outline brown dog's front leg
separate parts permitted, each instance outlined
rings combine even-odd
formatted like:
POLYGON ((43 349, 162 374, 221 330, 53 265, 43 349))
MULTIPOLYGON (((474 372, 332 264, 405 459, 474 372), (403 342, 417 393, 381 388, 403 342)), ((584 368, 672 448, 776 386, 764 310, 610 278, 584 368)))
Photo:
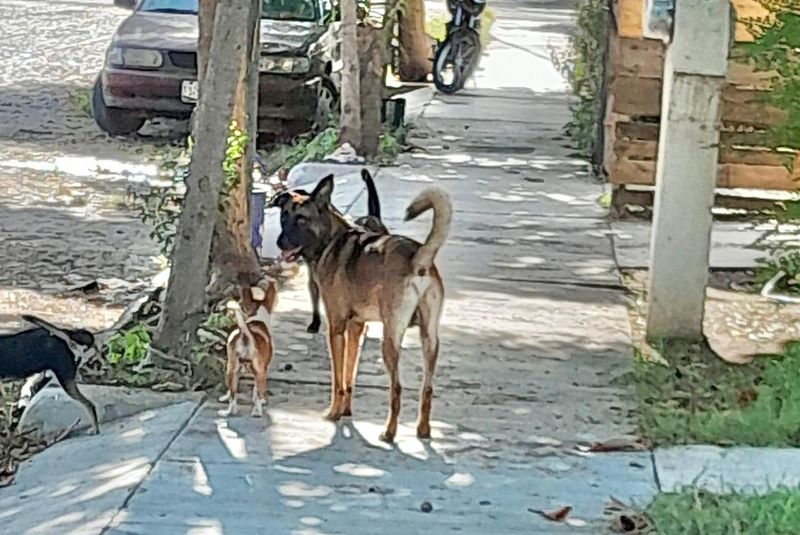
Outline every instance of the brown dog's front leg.
POLYGON ((352 401, 357 373, 361 347, 361 341, 365 326, 363 322, 350 321, 347 326, 346 335, 345 360, 344 372, 345 380, 344 388, 345 390, 343 416, 352 416, 352 401))
POLYGON ((309 272, 308 288, 311 299, 312 309, 312 321, 307 328, 307 332, 312 333, 318 333, 320 328, 321 323, 319 302, 320 300, 319 288, 312 274, 309 272))
POLYGON ((325 414, 325 418, 333 421, 337 421, 341 418, 343 410, 344 392, 344 361, 345 339, 345 330, 344 323, 339 321, 334 322, 329 319, 328 336, 329 351, 331 360, 331 400, 330 405, 325 414))

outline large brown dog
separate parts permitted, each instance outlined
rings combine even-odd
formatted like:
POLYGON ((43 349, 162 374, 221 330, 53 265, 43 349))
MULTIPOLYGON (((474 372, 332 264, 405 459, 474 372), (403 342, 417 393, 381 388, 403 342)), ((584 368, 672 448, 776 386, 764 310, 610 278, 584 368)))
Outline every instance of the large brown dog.
POLYGON ((267 283, 247 288, 241 288, 239 302, 233 302, 228 306, 234 313, 238 327, 229 336, 227 342, 227 356, 226 385, 229 392, 219 400, 228 402, 227 415, 233 415, 237 412, 238 371, 242 363, 248 364, 255 378, 255 384, 252 397, 253 401, 252 417, 262 417, 266 394, 267 371, 273 355, 273 348, 270 330, 271 318, 277 299, 277 289, 273 280, 267 283))
POLYGON ((420 193, 407 209, 406 220, 413 219, 431 209, 434 213, 432 228, 424 244, 403 236, 378 233, 348 222, 330 203, 334 185, 332 175, 323 179, 306 199, 296 199, 284 212, 283 230, 277 242, 286 261, 301 254, 313 263, 328 322, 328 339, 332 370, 331 401, 326 416, 333 421, 351 413, 352 394, 358 365, 361 338, 367 321, 380 321, 383 325, 382 353, 390 384, 390 409, 385 432, 380 436, 383 441, 392 442, 396 436, 400 408, 401 388, 398 367, 402 338, 416 312, 422 343, 424 371, 416 436, 430 438, 430 414, 433 391, 432 383, 439 350, 438 330, 444 295, 443 282, 434 264, 435 256, 446 240, 453 210, 448 195, 439 188, 429 188, 420 193))
MULTIPOLYGON (((368 215, 356 219, 355 223, 377 233, 388 234, 388 231, 381 221, 380 201, 374 180, 366 169, 361 172, 361 177, 367 189, 368 215)), ((310 333, 318 333, 321 325, 321 318, 319 308, 319 290, 312 261, 304 257, 303 259, 309 267, 308 287, 312 306, 312 320, 306 330, 310 333)), ((302 201, 308 198, 310 194, 306 190, 300 189, 282 192, 277 195, 270 201, 269 206, 281 209, 281 231, 287 220, 283 215, 291 204, 302 201)))

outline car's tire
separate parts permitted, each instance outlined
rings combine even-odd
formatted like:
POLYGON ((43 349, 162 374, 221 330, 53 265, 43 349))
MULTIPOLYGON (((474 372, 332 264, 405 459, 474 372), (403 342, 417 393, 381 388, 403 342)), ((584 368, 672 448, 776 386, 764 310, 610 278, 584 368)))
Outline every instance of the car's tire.
POLYGON ((330 115, 337 117, 339 113, 339 93, 333 82, 328 78, 323 78, 320 83, 318 89, 316 108, 313 127, 313 131, 320 131, 328 127, 330 115))
POLYGON ((139 129, 143 126, 146 120, 142 115, 130 111, 117 108, 107 107, 103 98, 101 83, 98 78, 93 89, 91 103, 91 113, 93 118, 100 129, 111 135, 131 135, 137 133, 139 129))

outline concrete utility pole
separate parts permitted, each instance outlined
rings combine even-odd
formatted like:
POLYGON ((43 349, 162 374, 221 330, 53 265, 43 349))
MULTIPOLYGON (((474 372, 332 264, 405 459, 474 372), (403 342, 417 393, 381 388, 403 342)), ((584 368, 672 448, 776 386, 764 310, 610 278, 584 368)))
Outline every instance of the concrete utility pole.
POLYGON ((718 166, 721 95, 727 72, 732 30, 730 0, 676 0, 673 35, 665 57, 660 136, 656 178, 656 188, 650 256, 649 308, 647 332, 649 338, 680 338, 692 340, 701 340, 708 267, 713 205, 718 166))

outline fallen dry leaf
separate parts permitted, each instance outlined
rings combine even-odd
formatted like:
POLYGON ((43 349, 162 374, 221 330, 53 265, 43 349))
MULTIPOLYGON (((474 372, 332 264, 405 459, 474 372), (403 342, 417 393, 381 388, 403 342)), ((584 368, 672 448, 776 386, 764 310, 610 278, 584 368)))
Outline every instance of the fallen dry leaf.
POLYGON ((632 438, 619 438, 595 443, 588 447, 587 451, 594 452, 606 452, 629 451, 643 451, 647 449, 645 445, 638 439, 632 438))
POLYGON ((545 511, 528 508, 529 512, 537 514, 551 521, 558 522, 563 522, 567 517, 572 510, 572 506, 566 506, 557 510, 549 512, 545 511))

